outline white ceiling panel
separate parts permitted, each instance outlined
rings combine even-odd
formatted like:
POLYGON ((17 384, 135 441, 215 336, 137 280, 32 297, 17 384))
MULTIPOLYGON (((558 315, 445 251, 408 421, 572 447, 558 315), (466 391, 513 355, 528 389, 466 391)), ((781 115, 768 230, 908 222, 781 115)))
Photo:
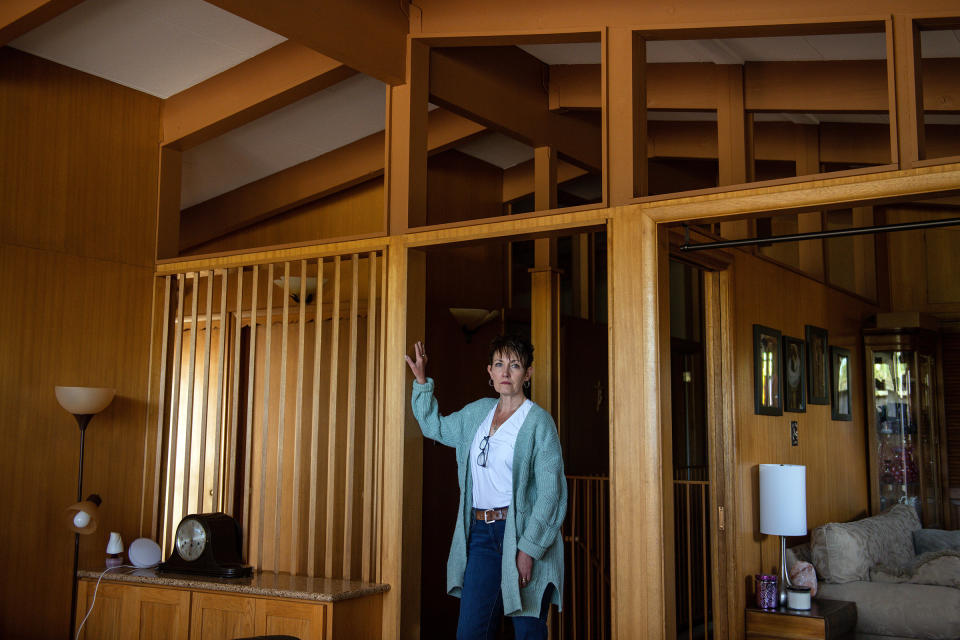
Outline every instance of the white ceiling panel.
POLYGON ((61 64, 161 98, 168 97, 238 64, 284 41, 283 37, 200 0, 87 0, 11 42, 13 47, 61 64))
POLYGON ((601 46, 599 42, 589 42, 587 43, 547 44, 533 45, 520 45, 520 48, 548 65, 601 64, 601 46))
POLYGON ((960 57, 960 30, 933 30, 933 31, 921 31, 921 48, 923 57, 932 58, 937 58, 960 57))
POLYGON ((385 84, 368 76, 358 74, 342 82, 184 152, 181 198, 181 208, 185 208, 341 147, 385 128, 385 84))
POLYGON ((490 132, 475 138, 464 144, 457 147, 458 151, 489 163, 502 169, 507 169, 530 160, 534 159, 534 148, 498 132, 490 132))

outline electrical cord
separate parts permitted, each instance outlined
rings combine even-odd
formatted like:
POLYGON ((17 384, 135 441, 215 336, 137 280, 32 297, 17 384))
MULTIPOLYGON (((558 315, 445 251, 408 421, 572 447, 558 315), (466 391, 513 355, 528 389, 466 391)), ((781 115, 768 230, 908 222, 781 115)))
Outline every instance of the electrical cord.
POLYGON ((83 627, 93 610, 100 582, 106 573, 114 570, 123 568, 136 569, 137 567, 130 565, 118 565, 120 566, 106 568, 100 575, 97 581, 91 602, 87 612, 76 631, 74 640, 78 640, 83 627))

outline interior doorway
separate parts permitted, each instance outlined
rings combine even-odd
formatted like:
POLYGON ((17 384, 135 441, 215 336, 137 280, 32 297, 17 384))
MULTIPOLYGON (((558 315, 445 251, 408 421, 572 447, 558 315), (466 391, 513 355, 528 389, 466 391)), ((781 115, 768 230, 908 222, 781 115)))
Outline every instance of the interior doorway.
POLYGON ((727 262, 715 255, 708 265, 671 259, 669 263, 670 295, 670 377, 672 444, 672 496, 674 519, 674 592, 676 637, 690 639, 728 638, 730 629, 729 594, 731 530, 724 514, 732 513, 734 458, 731 375, 726 371, 732 362, 729 336, 730 307, 727 262))
MULTIPOLYGON (((532 399, 551 411, 557 421, 568 482, 568 510, 562 531, 567 555, 563 613, 551 620, 551 637, 567 639, 610 637, 609 418, 607 353, 606 232, 601 229, 585 229, 547 238, 523 239, 500 238, 476 243, 422 247, 425 258, 425 336, 431 356, 428 374, 436 380, 437 401, 444 415, 493 392, 487 385, 488 344, 499 333, 510 331, 530 336, 534 344, 534 377, 547 387, 547 396, 534 384, 532 399)), ((460 601, 446 594, 446 559, 457 511, 458 490, 454 450, 423 439, 423 467, 420 637, 452 637, 456 630, 460 601)), ((499 637, 512 638, 512 625, 504 623, 499 637)))

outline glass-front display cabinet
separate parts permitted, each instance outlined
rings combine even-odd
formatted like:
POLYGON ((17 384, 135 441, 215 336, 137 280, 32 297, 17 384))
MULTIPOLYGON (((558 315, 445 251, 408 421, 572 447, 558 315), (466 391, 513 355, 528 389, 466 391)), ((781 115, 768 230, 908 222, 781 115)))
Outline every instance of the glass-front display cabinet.
POLYGON ((925 529, 945 527, 943 505, 944 489, 941 460, 942 420, 937 332, 920 328, 880 328, 865 328, 864 337, 868 408, 872 514, 876 514, 898 503, 906 504, 915 508, 925 529))

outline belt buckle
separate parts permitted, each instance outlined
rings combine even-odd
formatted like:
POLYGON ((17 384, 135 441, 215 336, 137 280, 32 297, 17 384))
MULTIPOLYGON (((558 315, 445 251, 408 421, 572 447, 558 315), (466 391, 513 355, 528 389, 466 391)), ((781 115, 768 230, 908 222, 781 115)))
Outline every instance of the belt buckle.
POLYGON ((487 524, 495 523, 496 519, 496 509, 485 509, 483 513, 484 517, 483 521, 487 524), (493 515, 492 519, 488 519, 488 513, 492 513, 493 515))

